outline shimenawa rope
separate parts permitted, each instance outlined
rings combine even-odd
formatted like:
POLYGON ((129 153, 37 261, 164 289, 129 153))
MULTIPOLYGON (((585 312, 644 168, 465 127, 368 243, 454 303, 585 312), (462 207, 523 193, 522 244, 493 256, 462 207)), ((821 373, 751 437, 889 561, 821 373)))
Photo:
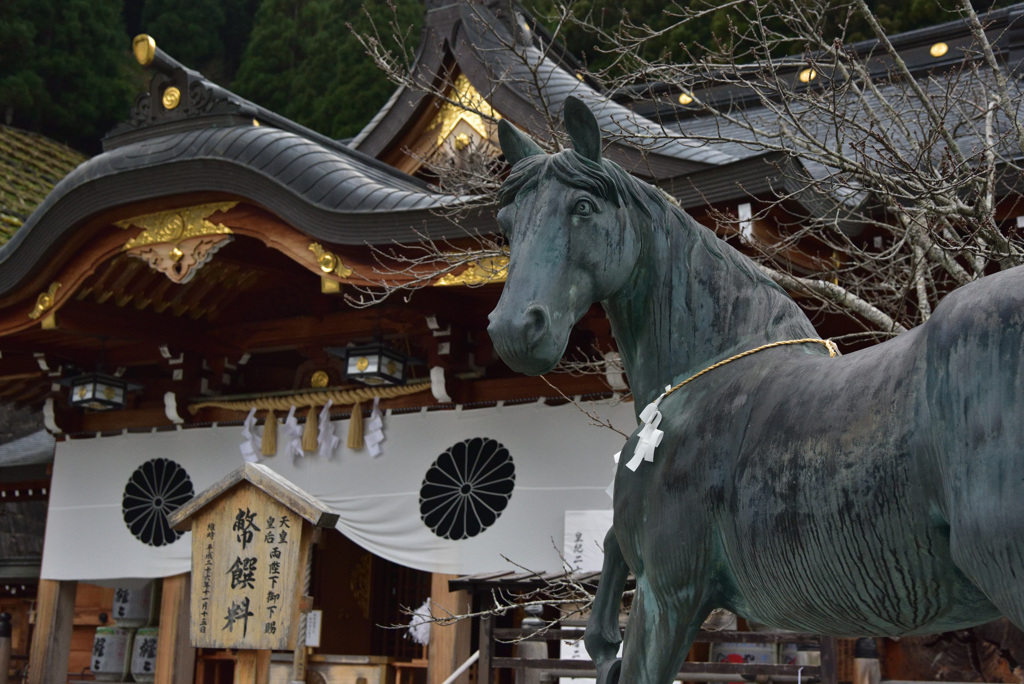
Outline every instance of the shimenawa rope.
MULTIPOLYGON (((788 345, 813 343, 824 345, 832 359, 839 354, 838 347, 830 340, 817 338, 801 338, 770 343, 742 352, 714 364, 673 386, 667 386, 665 391, 641 412, 640 419, 644 424, 638 436, 638 440, 632 458, 625 466, 634 472, 644 460, 652 462, 655 449, 660 443, 664 434, 658 427, 663 416, 659 410, 661 401, 690 382, 711 371, 737 360, 767 349, 788 345)), ((620 453, 614 457, 617 463, 620 453)))

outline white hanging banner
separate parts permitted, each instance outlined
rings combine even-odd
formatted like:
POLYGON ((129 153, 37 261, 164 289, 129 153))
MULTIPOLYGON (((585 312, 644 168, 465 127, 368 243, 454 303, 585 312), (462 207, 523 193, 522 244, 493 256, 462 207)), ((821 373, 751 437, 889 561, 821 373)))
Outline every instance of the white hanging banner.
POLYGON ((568 567, 575 572, 585 573, 602 571, 604 538, 612 525, 613 510, 607 509, 578 511, 568 510, 565 513, 563 556, 568 567))
MULTIPOLYGON (((262 462, 339 513, 338 530, 370 552, 405 566, 439 573, 466 574, 510 570, 502 555, 533 571, 554 571, 562 567, 561 551, 566 510, 609 509, 605 488, 614 471, 607 454, 621 447, 622 436, 595 424, 572 404, 555 407, 533 404, 455 411, 436 411, 391 415, 387 420, 387 449, 379 458, 339 445, 333 458, 291 458, 285 444, 292 438, 287 429, 279 430, 278 454, 262 462)), ((190 570, 190 540, 167 527, 165 515, 240 465, 238 427, 216 427, 62 441, 56 445, 41 577, 48 579, 93 581, 162 577, 190 570)), ((592 408, 626 434, 636 425, 632 404, 598 402, 592 408)), ((333 424, 342 435, 349 426, 333 424)))

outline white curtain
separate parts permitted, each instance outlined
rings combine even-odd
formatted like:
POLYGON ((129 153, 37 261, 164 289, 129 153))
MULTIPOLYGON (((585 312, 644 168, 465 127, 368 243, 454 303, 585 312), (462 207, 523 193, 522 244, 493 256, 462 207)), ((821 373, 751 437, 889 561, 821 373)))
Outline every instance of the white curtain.
MULTIPOLYGON (((515 569, 502 556, 534 571, 560 570, 565 511, 610 508, 606 490, 614 473, 612 454, 620 450, 624 438, 605 427, 597 427, 573 405, 550 407, 540 403, 470 410, 438 411, 386 416, 383 455, 372 459, 366 451, 349 451, 344 445, 347 420, 331 423, 343 441, 332 458, 273 456, 262 462, 334 509, 340 516, 337 530, 374 554, 406 566, 433 572, 467 574, 515 569), (447 540, 430 529, 421 515, 420 496, 428 469, 452 446, 476 438, 493 450, 503 445, 514 464, 514 482, 509 497, 491 496, 490 503, 505 501, 496 520, 486 515, 469 538, 447 540)), ((196 494, 242 464, 240 427, 217 427, 69 440, 57 443, 42 566, 42 578, 93 581, 170 576, 190 570, 190 535, 162 545, 142 542, 125 523, 122 506, 130 477, 153 477, 143 464, 162 458, 183 468, 196 494)), ((614 404, 596 403, 593 408, 627 434, 635 427, 632 403, 614 404)), ((497 489, 508 488, 508 469, 496 469, 497 489)), ((279 429, 279 454, 284 454, 284 431, 279 429)), ((170 464, 161 462, 161 473, 169 472, 170 464)), ((439 526, 451 531, 450 519, 439 526)))

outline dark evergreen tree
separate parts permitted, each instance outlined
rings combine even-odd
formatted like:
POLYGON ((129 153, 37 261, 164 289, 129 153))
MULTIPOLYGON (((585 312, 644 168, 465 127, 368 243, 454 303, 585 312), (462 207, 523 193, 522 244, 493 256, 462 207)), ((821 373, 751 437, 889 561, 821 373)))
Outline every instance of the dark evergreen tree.
POLYGON ((232 89, 257 103, 332 137, 342 138, 354 135, 383 106, 394 86, 376 69, 352 31, 367 32, 375 24, 384 38, 391 35, 389 23, 395 20, 403 32, 408 31, 414 44, 421 27, 424 9, 421 0, 398 0, 393 8, 383 3, 364 3, 360 0, 262 0, 254 22, 252 34, 232 89))
MULTIPOLYGON (((714 9, 720 4, 714 0, 677 0, 679 4, 692 10, 706 12, 701 20, 676 27, 646 41, 643 47, 643 56, 646 60, 679 63, 688 53, 699 58, 705 46, 713 45, 717 41, 730 41, 733 29, 743 33, 749 27, 746 18, 753 14, 748 7, 737 9, 714 9)), ((658 29, 672 25, 678 20, 666 11, 666 3, 660 0, 620 0, 615 3, 604 3, 597 0, 580 0, 569 5, 574 18, 594 25, 611 34, 628 24, 658 29)), ((889 34, 904 32, 953 20, 959 16, 952 0, 868 0, 868 4, 889 34)), ((565 23, 560 38, 572 54, 594 71, 607 67, 613 60, 608 45, 603 45, 584 24, 565 23)), ((844 27, 846 43, 870 38, 874 35, 863 21, 854 15, 848 26, 844 25, 846 1, 836 0, 836 32, 844 27)), ((522 0, 550 30, 554 27, 559 8, 566 3, 557 0, 522 0)), ((1013 4, 1014 0, 976 0, 972 3, 978 12, 1013 4)), ((780 44, 780 54, 801 53, 805 47, 793 42, 780 44)), ((764 5, 773 4, 774 0, 752 0, 764 5)), ((628 70, 631 65, 627 63, 617 65, 628 70)))
POLYGON ((0 113, 5 121, 22 128, 40 132, 87 152, 98 152, 100 136, 127 114, 139 72, 131 55, 130 42, 123 25, 121 0, 4 0, 0 6, 0 113))
POLYGON ((158 45, 181 63, 202 73, 213 81, 227 86, 233 80, 252 27, 253 16, 259 0, 146 0, 142 13, 140 30, 153 36, 158 45))

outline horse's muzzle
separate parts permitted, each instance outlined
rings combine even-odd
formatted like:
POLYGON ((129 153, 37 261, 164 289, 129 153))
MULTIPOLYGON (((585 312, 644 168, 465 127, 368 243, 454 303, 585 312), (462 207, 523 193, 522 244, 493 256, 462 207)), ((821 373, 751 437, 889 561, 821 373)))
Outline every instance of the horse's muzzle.
POLYGON ((556 349, 551 336, 550 315, 545 307, 537 304, 531 304, 519 315, 506 315, 506 309, 500 305, 489 316, 488 332, 499 355, 513 370, 533 375, 547 372, 560 359, 562 349, 556 349))

